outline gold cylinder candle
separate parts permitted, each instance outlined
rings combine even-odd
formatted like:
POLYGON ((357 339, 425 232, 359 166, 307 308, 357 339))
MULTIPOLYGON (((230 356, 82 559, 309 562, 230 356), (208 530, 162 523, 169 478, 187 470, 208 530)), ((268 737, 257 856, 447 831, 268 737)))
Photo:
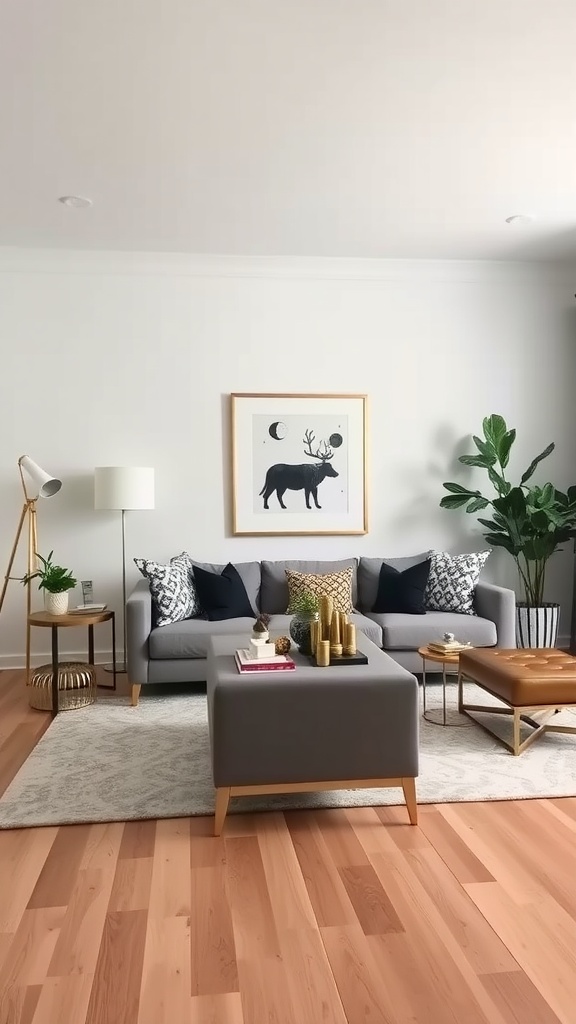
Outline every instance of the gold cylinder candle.
POLYGON ((346 631, 344 648, 344 652, 349 655, 353 655, 356 654, 356 626, 352 623, 348 623, 346 627, 346 631))
POLYGON ((310 647, 312 654, 316 655, 316 651, 319 637, 319 629, 320 625, 319 620, 313 619, 310 623, 310 647))
POLYGON ((327 595, 322 598, 321 610, 322 628, 322 640, 330 640, 330 629, 333 611, 333 599, 327 595))
POLYGON ((348 617, 346 612, 339 611, 340 625, 340 638, 343 645, 345 643, 346 635, 346 626, 348 622, 348 617))
POLYGON ((330 641, 331 645, 342 643, 341 642, 340 623, 339 612, 334 609, 332 616, 330 628, 330 641))
POLYGON ((330 642, 325 640, 320 640, 318 644, 317 653, 317 665, 324 667, 329 666, 330 662, 330 642))
POLYGON ((331 657, 341 657, 343 652, 343 644, 339 643, 330 643, 330 653, 331 657))

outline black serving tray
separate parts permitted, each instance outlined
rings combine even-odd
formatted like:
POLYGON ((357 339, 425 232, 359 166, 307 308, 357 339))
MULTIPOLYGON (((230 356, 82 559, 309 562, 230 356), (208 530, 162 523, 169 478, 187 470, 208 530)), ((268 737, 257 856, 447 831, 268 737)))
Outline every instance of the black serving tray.
POLYGON ((344 654, 336 656, 331 654, 330 659, 329 666, 319 666, 315 655, 308 656, 313 667, 326 667, 338 665, 364 665, 368 664, 368 657, 364 654, 358 651, 353 655, 344 654))

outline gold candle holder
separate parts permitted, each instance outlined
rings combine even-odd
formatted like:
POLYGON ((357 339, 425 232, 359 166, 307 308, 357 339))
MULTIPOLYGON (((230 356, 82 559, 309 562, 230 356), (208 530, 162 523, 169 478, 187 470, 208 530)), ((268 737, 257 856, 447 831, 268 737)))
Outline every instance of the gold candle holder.
POLYGON ((326 596, 322 598, 321 612, 322 628, 322 640, 330 640, 330 629, 333 611, 333 598, 326 596))
POLYGON ((339 610, 340 628, 340 638, 342 643, 345 644, 346 632, 346 626, 348 623, 348 616, 346 612, 340 611, 339 610))
POLYGON ((341 657, 343 652, 343 644, 339 643, 330 643, 330 655, 333 657, 341 657))
POLYGON ((355 655, 357 650, 356 643, 356 626, 352 623, 347 623, 344 648, 344 653, 348 655, 355 655))
POLYGON ((317 649, 320 627, 320 621, 317 619, 313 619, 310 624, 310 648, 312 653, 315 654, 317 649))
POLYGON ((338 610, 334 610, 332 616, 330 627, 330 640, 331 646, 337 644, 341 644, 340 619, 338 610))
POLYGON ((317 660, 317 665, 323 667, 329 666, 330 662, 330 642, 325 640, 320 640, 318 644, 316 660, 317 660))

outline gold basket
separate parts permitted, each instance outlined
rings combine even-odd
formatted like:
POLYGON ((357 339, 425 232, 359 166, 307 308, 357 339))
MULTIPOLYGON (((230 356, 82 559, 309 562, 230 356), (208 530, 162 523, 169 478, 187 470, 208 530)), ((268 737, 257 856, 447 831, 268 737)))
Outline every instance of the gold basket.
MULTIPOLYGON (((96 669, 88 663, 74 662, 59 663, 58 680, 58 710, 62 711, 75 709, 84 707, 95 702, 96 698, 96 669)), ((39 667, 32 674, 29 689, 29 702, 31 707, 38 710, 47 711, 52 711, 52 679, 53 673, 51 663, 39 667)))

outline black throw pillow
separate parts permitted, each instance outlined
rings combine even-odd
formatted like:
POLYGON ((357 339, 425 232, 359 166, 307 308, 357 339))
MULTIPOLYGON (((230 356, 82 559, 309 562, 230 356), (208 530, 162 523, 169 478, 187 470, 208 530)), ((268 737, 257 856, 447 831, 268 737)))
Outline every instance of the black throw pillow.
POLYGON ((431 565, 431 558, 408 568, 401 572, 385 562, 381 566, 377 596, 372 612, 379 613, 425 614, 424 596, 431 565))
POLYGON ((220 574, 210 572, 194 565, 193 570, 195 583, 200 604, 209 621, 217 621, 239 617, 246 617, 255 618, 243 581, 235 567, 230 562, 220 574))

